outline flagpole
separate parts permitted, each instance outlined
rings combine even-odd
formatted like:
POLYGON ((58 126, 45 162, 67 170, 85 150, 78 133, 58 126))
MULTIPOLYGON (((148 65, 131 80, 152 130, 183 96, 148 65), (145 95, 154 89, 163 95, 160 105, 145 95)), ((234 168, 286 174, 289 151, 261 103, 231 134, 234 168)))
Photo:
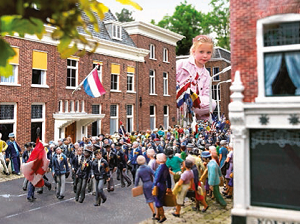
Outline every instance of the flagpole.
POLYGON ((99 65, 98 63, 95 67, 85 78, 75 89, 72 93, 73 96, 73 93, 77 91, 83 84, 86 79, 94 72, 94 70, 98 69, 99 65))

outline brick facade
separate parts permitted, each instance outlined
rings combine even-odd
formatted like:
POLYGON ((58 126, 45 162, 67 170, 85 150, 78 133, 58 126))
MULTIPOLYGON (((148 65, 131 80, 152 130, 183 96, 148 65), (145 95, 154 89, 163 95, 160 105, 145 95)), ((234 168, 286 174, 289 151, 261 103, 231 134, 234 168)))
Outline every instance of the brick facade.
MULTIPOLYGON (((31 107, 32 103, 43 103, 45 106, 45 134, 43 140, 47 142, 54 139, 55 123, 54 114, 59 113, 59 101, 62 100, 62 112, 64 112, 65 101, 68 101, 68 110, 70 113, 71 101, 74 103, 79 100, 79 108, 84 101, 84 111, 91 115, 92 111, 92 104, 101 104, 101 113, 106 115, 101 121, 101 132, 105 134, 110 132, 110 104, 117 104, 119 108, 118 121, 122 121, 126 128, 126 105, 133 105, 133 130, 145 131, 150 128, 150 105, 156 105, 156 127, 163 123, 164 116, 163 109, 164 104, 169 106, 169 125, 174 125, 176 121, 175 90, 175 46, 147 37, 140 35, 132 35, 132 39, 136 44, 138 48, 143 48, 149 50, 150 42, 156 46, 156 60, 149 59, 149 54, 144 58, 145 62, 131 60, 94 53, 95 54, 87 54, 78 60, 78 84, 86 77, 93 68, 93 61, 98 61, 102 62, 102 84, 106 90, 106 94, 98 98, 92 98, 85 93, 83 88, 72 95, 73 89, 66 89, 67 65, 67 59, 61 59, 55 45, 23 39, 10 37, 5 37, 6 41, 15 47, 19 48, 18 82, 19 86, 0 85, 1 96, 0 103, 17 103, 16 130, 17 141, 22 145, 27 142, 31 141, 31 107), (35 50, 47 52, 47 67, 46 84, 49 88, 32 87, 32 53, 35 50), (111 81, 111 63, 120 64, 119 87, 119 92, 110 91, 111 81), (127 67, 135 67, 134 82, 134 93, 127 93, 127 67), (149 72, 150 68, 156 71, 155 82, 156 95, 149 95, 149 72), (169 96, 163 96, 163 72, 168 72, 168 92, 169 96), (167 48, 169 52, 169 63, 162 62, 163 48, 167 48)), ((91 134, 91 124, 87 128, 88 132, 84 135, 91 134)), ((77 135, 76 140, 80 139, 77 135)))
POLYGON ((234 76, 235 71, 239 70, 241 75, 241 80, 245 88, 244 93, 244 102, 254 102, 254 101, 258 94, 257 56, 257 50, 256 40, 257 30, 256 26, 257 20, 268 17, 273 15, 291 13, 300 13, 300 2, 296 0, 282 0, 278 1, 272 0, 267 1, 263 0, 248 1, 246 0, 232 0, 230 3, 230 13, 231 47, 232 75, 234 76))

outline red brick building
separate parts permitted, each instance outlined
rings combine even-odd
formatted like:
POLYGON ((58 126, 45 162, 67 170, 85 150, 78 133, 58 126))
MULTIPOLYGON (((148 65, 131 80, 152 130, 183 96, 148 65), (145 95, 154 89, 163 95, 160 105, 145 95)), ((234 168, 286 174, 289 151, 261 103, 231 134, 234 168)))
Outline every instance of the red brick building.
POLYGON ((232 211, 232 223, 238 224, 255 223, 298 223, 300 219, 299 193, 300 181, 295 177, 300 175, 299 169, 300 113, 300 2, 296 0, 255 0, 251 1, 243 0, 230 0, 231 61, 232 65, 232 74, 234 81, 230 88, 232 92, 232 101, 229 106, 229 115, 231 123, 234 151, 234 207, 232 211))
POLYGON ((52 27, 46 26, 47 33, 41 41, 34 36, 25 36, 25 38, 11 37, 5 38, 18 54, 10 62, 13 66, 13 76, 8 78, 1 77, 0 84, 1 97, 0 102, 0 131, 3 135, 3 140, 7 139, 8 133, 15 132, 17 137, 17 141, 21 144, 35 139, 35 131, 38 126, 42 131, 41 137, 43 141, 48 141, 62 137, 71 136, 74 141, 88 135, 97 135, 101 133, 112 133, 119 130, 119 122, 122 121, 127 131, 144 130, 157 127, 161 124, 165 126, 174 125, 176 121, 175 92, 175 51, 176 43, 182 36, 150 24, 139 22, 124 24, 117 21, 110 11, 99 25, 101 32, 97 33, 92 29, 94 40, 101 44, 93 54, 87 54, 80 58, 75 55, 66 59, 61 59, 56 48, 57 42, 51 39, 52 27), (98 74, 106 91, 104 95, 98 98, 93 98, 87 95, 82 89, 72 94, 74 90, 97 64, 99 64, 98 74), (138 33, 127 33, 126 27, 133 29, 138 33))

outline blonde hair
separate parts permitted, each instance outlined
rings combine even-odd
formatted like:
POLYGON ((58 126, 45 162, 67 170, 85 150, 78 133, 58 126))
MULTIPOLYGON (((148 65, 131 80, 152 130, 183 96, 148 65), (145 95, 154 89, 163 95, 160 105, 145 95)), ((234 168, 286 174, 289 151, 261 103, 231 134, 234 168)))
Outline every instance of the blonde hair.
POLYGON ((190 54, 192 54, 192 51, 198 47, 202 44, 207 43, 207 44, 211 44, 212 46, 212 51, 214 47, 214 43, 212 39, 212 38, 206 35, 199 35, 194 38, 193 39, 193 44, 190 49, 190 54))

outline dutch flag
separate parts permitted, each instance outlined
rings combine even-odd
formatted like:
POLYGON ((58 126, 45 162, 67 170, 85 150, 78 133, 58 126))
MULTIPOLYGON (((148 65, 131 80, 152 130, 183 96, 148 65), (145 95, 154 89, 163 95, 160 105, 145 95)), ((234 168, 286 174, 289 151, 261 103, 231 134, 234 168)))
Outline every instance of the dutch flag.
POLYGON ((97 67, 99 66, 96 66, 90 73, 75 90, 74 90, 72 94, 79 89, 80 86, 83 85, 85 92, 90 96, 94 98, 96 97, 100 97, 100 96, 105 94, 106 92, 103 86, 100 81, 98 74, 97 67))

